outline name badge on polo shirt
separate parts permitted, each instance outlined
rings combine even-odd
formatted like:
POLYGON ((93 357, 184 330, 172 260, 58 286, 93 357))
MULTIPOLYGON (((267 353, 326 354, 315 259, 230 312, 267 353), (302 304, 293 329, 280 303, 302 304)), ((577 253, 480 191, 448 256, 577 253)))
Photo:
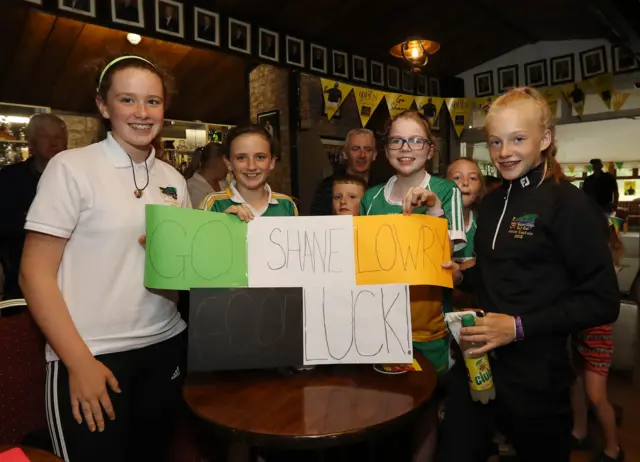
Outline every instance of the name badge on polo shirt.
POLYGON ((167 186, 165 187, 159 187, 160 192, 161 192, 164 204, 179 206, 177 188, 173 186, 167 186))

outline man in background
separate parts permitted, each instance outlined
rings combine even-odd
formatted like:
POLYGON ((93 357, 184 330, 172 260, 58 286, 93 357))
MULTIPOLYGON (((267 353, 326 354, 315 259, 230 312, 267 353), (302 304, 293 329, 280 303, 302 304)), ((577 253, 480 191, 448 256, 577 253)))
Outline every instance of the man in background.
POLYGON ((27 138, 30 157, 25 161, 11 165, 0 170, 0 258, 5 274, 4 299, 23 298, 18 283, 18 273, 25 236, 24 226, 27 213, 36 194, 37 185, 41 175, 50 159, 67 148, 67 128, 65 122, 53 114, 37 114, 32 117, 27 127, 27 138))
POLYGON ((586 179, 583 184, 583 191, 592 198, 604 212, 609 213, 616 210, 618 205, 619 195, 617 182, 614 176, 607 172, 603 172, 603 164, 601 159, 592 159, 590 162, 593 169, 593 174, 586 179))
MULTIPOLYGON (((349 131, 345 139, 345 146, 341 153, 341 158, 346 162, 345 173, 362 178, 365 183, 369 182, 372 164, 377 155, 375 136, 371 130, 360 128, 349 131)), ((316 190, 311 207, 311 215, 318 216, 327 215, 332 215, 332 208, 333 198, 332 191, 334 180, 338 177, 342 176, 343 172, 338 172, 338 175, 334 174, 322 180, 316 190)))

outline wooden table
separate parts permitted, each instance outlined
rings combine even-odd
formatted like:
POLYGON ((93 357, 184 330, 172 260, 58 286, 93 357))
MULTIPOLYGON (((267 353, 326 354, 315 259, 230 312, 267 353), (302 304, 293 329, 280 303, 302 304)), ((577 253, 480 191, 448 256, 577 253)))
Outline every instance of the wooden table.
POLYGON ((16 447, 20 447, 26 455, 31 462, 62 462, 62 460, 54 455, 45 451, 37 449, 22 446, 10 445, 0 445, 0 454, 16 447))
POLYGON ((437 383, 437 375, 431 363, 419 355, 418 359, 423 371, 393 375, 387 375, 375 371, 371 365, 320 366, 310 371, 296 372, 288 376, 272 371, 246 371, 224 372, 188 377, 183 390, 184 398, 192 413, 213 429, 253 447, 292 449, 320 449, 367 440, 404 424, 429 402, 437 383))

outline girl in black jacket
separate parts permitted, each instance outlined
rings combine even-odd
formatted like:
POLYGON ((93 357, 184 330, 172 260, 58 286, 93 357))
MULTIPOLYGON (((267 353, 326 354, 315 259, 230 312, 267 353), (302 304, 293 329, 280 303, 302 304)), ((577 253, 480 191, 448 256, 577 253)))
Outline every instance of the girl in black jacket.
POLYGON ((545 99, 534 89, 522 88, 509 91, 494 102, 487 115, 485 125, 492 162, 505 180, 503 186, 487 195, 481 203, 475 240, 476 266, 463 273, 462 287, 473 288, 479 305, 487 315, 477 319, 476 326, 462 329, 461 339, 485 344, 478 352, 489 351, 496 392, 496 400, 487 405, 471 402, 463 364, 459 361, 451 371, 439 452, 441 462, 473 462, 486 460, 486 450, 497 428, 514 444, 519 461, 569 462, 572 424, 570 401, 570 387, 573 377, 568 348, 568 335, 587 328, 615 322, 619 311, 619 296, 616 276, 603 232, 602 217, 582 192, 564 179, 556 154, 554 120, 545 99))

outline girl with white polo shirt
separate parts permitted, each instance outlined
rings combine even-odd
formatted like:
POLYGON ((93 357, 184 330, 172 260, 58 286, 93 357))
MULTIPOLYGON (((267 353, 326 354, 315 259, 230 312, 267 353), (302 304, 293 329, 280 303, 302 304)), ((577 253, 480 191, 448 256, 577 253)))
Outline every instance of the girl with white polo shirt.
POLYGON ((145 231, 145 204, 191 207, 185 181, 174 168, 156 158, 152 143, 162 130, 168 95, 164 75, 152 62, 137 56, 123 56, 110 61, 102 68, 98 80, 96 102, 109 133, 103 141, 86 147, 63 152, 50 161, 40 181, 36 197, 29 211, 25 227, 28 231, 22 259, 20 282, 31 313, 48 340, 46 390, 47 417, 56 455, 69 462, 158 461, 164 460, 180 395, 185 324, 176 308, 177 294, 152 292, 143 285, 145 251, 138 241, 145 231))

